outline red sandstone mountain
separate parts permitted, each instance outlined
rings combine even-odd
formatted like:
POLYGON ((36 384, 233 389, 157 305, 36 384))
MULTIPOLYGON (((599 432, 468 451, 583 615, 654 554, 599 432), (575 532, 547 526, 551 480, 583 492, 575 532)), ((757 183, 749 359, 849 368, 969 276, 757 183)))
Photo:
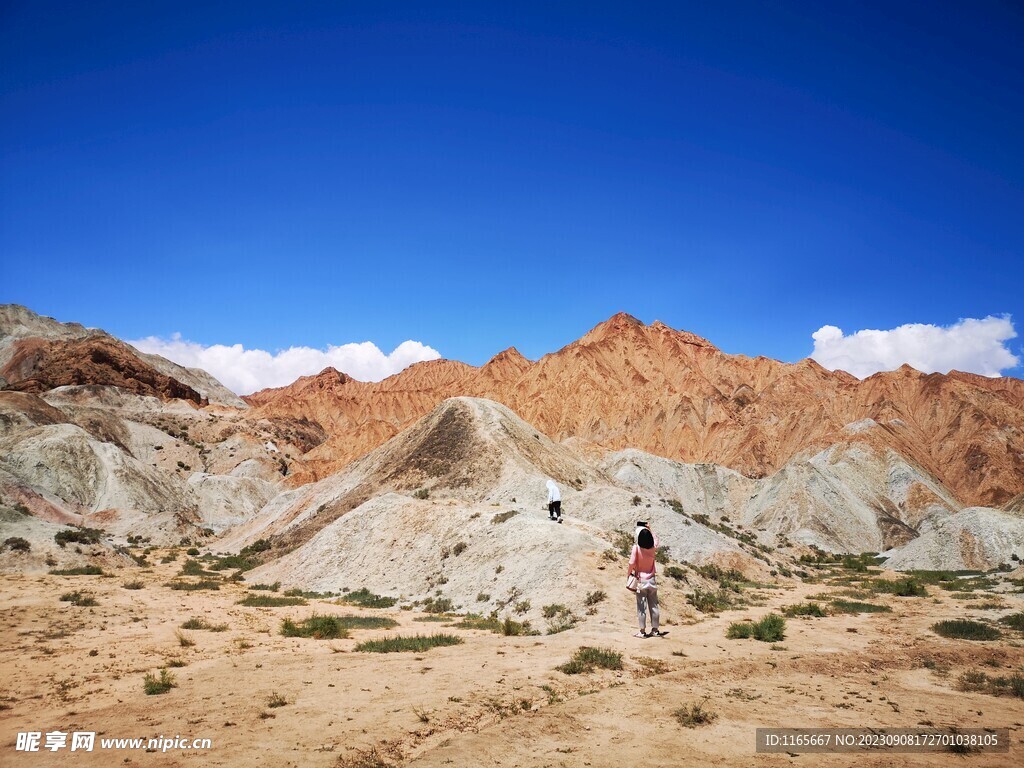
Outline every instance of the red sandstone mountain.
POLYGON ((572 435, 611 449, 633 447, 682 461, 719 463, 758 478, 775 471, 796 455, 848 440, 853 436, 846 426, 870 418, 880 425, 873 436, 937 477, 966 504, 1002 505, 1024 490, 1024 381, 1011 378, 991 379, 964 373, 924 374, 907 366, 860 380, 842 371, 830 372, 811 360, 788 364, 769 359, 725 354, 705 339, 656 322, 648 326, 623 313, 595 327, 579 340, 532 363, 512 348, 478 368, 447 359, 420 363, 378 383, 359 382, 332 369, 245 398, 255 409, 252 415, 303 418, 319 423, 331 437, 306 455, 306 473, 295 478, 298 482, 324 477, 384 442, 448 397, 466 395, 499 401, 558 441, 572 435))

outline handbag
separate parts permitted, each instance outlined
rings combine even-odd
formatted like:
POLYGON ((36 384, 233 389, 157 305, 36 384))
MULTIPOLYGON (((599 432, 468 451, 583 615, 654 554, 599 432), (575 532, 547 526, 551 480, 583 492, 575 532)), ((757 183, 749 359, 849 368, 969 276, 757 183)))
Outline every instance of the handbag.
POLYGON ((635 572, 632 572, 628 575, 626 585, 626 589, 632 592, 636 592, 639 587, 639 580, 635 572))

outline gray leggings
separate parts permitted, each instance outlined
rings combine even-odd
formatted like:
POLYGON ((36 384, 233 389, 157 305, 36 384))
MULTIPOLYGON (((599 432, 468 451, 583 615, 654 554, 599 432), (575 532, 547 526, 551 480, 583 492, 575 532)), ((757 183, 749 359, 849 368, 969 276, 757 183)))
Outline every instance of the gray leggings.
POLYGON ((650 613, 652 630, 657 630, 659 627, 659 619, 660 615, 658 603, 657 588, 655 587, 639 588, 636 593, 637 611, 639 627, 641 631, 645 631, 648 608, 650 613))

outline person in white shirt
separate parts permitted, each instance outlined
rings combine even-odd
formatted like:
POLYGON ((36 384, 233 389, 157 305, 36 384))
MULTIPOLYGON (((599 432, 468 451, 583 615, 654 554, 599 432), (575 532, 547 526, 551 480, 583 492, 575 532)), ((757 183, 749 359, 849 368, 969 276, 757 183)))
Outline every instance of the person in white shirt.
POLYGON ((550 520, 561 523, 561 500, 559 488, 551 478, 546 483, 548 491, 548 508, 550 520))

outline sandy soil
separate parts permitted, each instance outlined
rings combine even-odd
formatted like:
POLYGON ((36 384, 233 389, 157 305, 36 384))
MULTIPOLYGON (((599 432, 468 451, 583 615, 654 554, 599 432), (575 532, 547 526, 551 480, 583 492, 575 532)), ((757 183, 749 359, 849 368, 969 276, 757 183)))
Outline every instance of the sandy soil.
POLYGON ((0 599, 2 629, 0 655, 0 762, 4 765, 286 766, 477 765, 518 766, 820 765, 1003 766, 1021 765, 1024 713, 1022 699, 958 691, 956 679, 968 669, 1004 675, 1024 665, 1024 635, 1007 631, 1002 640, 985 643, 942 639, 927 629, 938 619, 999 614, 1024 607, 1024 594, 1000 594, 1004 610, 978 610, 934 587, 926 598, 877 597, 893 612, 788 620, 785 640, 779 645, 724 638, 729 622, 764 614, 831 587, 802 583, 785 590, 763 590, 764 604, 684 623, 681 593, 665 590, 666 639, 633 639, 633 602, 615 573, 607 573, 609 598, 582 625, 557 635, 511 637, 417 621, 423 614, 398 609, 362 610, 314 600, 306 607, 250 608, 235 604, 247 591, 243 584, 224 583, 219 591, 177 592, 163 586, 180 568, 183 558, 148 570, 129 569, 107 576, 6 575, 0 599), (754 732, 757 726, 913 726, 1010 727, 1010 754, 755 755, 754 732), (101 737, 183 736, 212 739, 212 749, 194 752, 15 752, 18 731, 97 731, 101 737), (401 622, 396 630, 355 630, 347 640, 288 639, 278 633, 282 617, 301 618, 314 612, 389 616, 401 622), (459 633, 465 644, 420 653, 371 654, 352 651, 357 641, 389 635, 439 632, 459 633), (554 669, 584 644, 621 651, 626 669, 569 676, 554 669), (171 670, 178 685, 163 695, 144 695, 142 678, 175 660, 186 665, 171 670), (683 729, 672 715, 678 707, 700 701, 718 716, 711 724, 683 729), (191 616, 229 627, 224 631, 183 631, 196 645, 182 648, 175 631, 191 616), (97 607, 80 607, 59 601, 60 594, 78 589, 95 595, 97 607), (267 706, 274 693, 285 698, 284 706, 267 706), (661 661, 668 671, 651 674, 652 661, 661 661), (142 580, 144 589, 127 590, 124 582, 142 580))

